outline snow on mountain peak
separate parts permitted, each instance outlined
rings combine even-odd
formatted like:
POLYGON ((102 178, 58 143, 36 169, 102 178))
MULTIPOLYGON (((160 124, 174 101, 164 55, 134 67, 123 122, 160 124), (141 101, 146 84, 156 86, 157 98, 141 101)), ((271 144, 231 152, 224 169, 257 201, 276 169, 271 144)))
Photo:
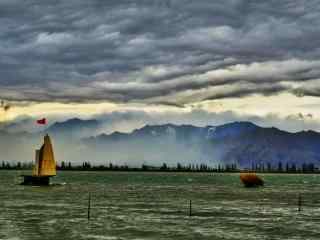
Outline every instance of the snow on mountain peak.
POLYGON ((206 139, 210 139, 214 134, 216 130, 216 127, 210 127, 207 132, 207 134, 206 139))

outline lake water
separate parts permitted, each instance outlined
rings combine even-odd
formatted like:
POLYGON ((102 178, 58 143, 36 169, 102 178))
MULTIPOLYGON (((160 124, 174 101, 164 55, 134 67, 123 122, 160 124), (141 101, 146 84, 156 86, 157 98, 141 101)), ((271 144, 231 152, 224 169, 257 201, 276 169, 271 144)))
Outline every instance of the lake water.
POLYGON ((254 189, 244 188, 240 183, 238 174, 188 173, 96 172, 61 172, 53 181, 65 185, 46 187, 34 187, 17 185, 21 180, 19 171, 0 171, 0 239, 10 239, 14 240, 25 239, 39 240, 50 239, 107 239, 111 240, 124 239, 216 239, 320 239, 320 175, 282 175, 270 174, 262 175, 266 183, 266 187, 254 189), (87 217, 88 196, 91 192, 91 201, 90 222, 87 217), (302 211, 298 211, 298 193, 302 195, 302 211), (189 216, 189 200, 192 200, 192 217, 189 216))

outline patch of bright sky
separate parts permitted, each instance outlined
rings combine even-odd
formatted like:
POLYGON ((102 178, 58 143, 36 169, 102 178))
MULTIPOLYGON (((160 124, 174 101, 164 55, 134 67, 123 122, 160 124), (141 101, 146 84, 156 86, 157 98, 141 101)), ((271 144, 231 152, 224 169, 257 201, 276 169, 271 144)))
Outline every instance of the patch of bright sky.
POLYGON ((287 93, 270 96, 255 95, 241 98, 232 98, 206 101, 187 105, 183 108, 173 107, 175 106, 156 105, 134 104, 97 103, 75 103, 71 104, 61 103, 33 103, 21 105, 17 104, 18 105, 13 104, 9 111, 5 112, 1 110, 0 113, 0 121, 9 121, 22 116, 37 117, 58 116, 69 116, 73 117, 78 116, 85 118, 89 118, 95 115, 117 111, 128 111, 132 110, 137 111, 144 111, 152 114, 152 112, 159 112, 163 113, 168 112, 188 112, 195 108, 201 109, 210 112, 218 112, 232 111, 240 115, 254 115, 262 117, 272 113, 284 118, 292 114, 296 114, 300 113, 305 114, 312 114, 314 118, 318 117, 318 110, 320 106, 320 100, 315 97, 300 97, 287 93))
POLYGON ((285 117, 292 114, 302 113, 303 114, 312 114, 316 117, 318 113, 318 109, 314 106, 320 107, 320 102, 319 98, 306 96, 304 97, 298 97, 294 95, 287 93, 277 95, 269 96, 254 95, 246 97, 240 98, 235 98, 221 99, 214 101, 211 100, 199 103, 199 107, 210 112, 222 112, 230 110, 239 114, 247 114, 260 116, 264 116, 269 114, 274 113, 282 117, 285 117))

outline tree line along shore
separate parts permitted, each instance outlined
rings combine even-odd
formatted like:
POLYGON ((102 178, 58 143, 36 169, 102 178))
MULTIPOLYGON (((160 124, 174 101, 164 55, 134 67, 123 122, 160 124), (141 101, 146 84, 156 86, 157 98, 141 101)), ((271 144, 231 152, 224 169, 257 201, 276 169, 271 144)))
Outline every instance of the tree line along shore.
MULTIPOLYGON (((151 171, 174 172, 224 172, 228 173, 245 171, 249 171, 265 173, 320 173, 320 169, 316 167, 313 163, 304 163, 298 166, 296 164, 292 164, 279 162, 276 166, 269 164, 271 163, 263 164, 253 164, 248 168, 240 168, 235 164, 219 164, 215 166, 210 166, 206 164, 189 164, 185 165, 178 163, 174 166, 170 166, 166 163, 164 163, 160 166, 154 166, 143 164, 141 166, 135 167, 129 166, 125 164, 124 165, 120 165, 112 163, 109 163, 105 165, 94 165, 89 162, 84 162, 81 164, 73 164, 69 162, 62 161, 61 163, 57 165, 57 170, 62 171, 151 171)), ((0 170, 30 170, 33 166, 33 162, 21 162, 11 163, 7 161, 2 161, 0 165, 0 170)))

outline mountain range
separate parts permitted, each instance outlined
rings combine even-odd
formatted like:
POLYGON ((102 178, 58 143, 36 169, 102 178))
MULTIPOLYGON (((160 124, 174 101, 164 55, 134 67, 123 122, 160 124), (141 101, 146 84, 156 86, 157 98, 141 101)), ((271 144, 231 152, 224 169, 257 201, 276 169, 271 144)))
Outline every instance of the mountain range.
MULTIPOLYGON (((320 163, 320 133, 313 131, 304 131, 293 133, 283 131, 273 127, 267 128, 261 127, 249 122, 235 122, 217 126, 208 126, 202 127, 190 125, 176 125, 172 124, 154 125, 147 125, 128 133, 114 132, 110 134, 95 134, 102 123, 97 120, 70 119, 62 122, 56 122, 44 131, 53 136, 58 161, 70 161, 79 163, 85 161, 90 161, 95 164, 105 164, 110 162, 135 166, 143 164, 160 165, 164 162, 170 165, 180 164, 205 164, 209 165, 226 164, 235 164, 242 168, 247 168, 253 165, 269 165, 276 166, 280 163, 300 166, 305 163, 312 163, 318 167, 320 163)), ((13 132, 8 132, 3 128, 0 133, 0 143, 3 160, 18 161, 32 160, 35 147, 39 145, 41 133, 13 132)))

